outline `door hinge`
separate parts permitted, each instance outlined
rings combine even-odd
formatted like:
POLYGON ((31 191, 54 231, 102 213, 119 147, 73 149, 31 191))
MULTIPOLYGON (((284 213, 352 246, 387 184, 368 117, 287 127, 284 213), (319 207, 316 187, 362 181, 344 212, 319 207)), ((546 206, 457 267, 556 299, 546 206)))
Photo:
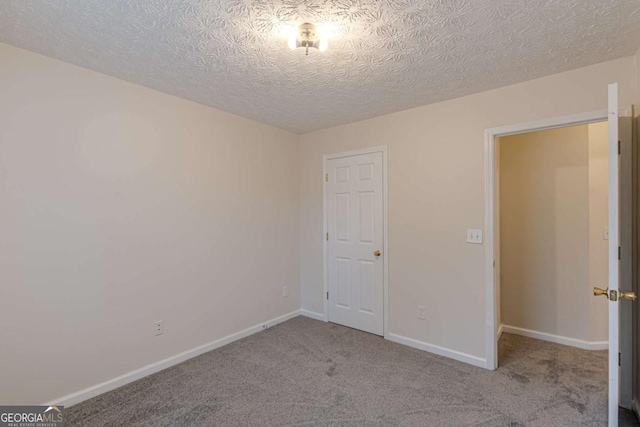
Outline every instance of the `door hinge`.
POLYGON ((328 182, 328 174, 329 173, 325 174, 325 182, 328 182))
POLYGON ((619 245, 618 252, 618 260, 621 260, 621 248, 619 245))
POLYGON ((326 295, 326 299, 329 300, 329 292, 327 291, 326 295))
POLYGON ((619 356, 618 359, 618 366, 621 366, 621 354, 619 351, 618 356, 619 356))
POLYGON ((619 139, 618 144, 618 155, 622 154, 621 153, 621 142, 619 139))
POLYGON ((329 239, 329 236, 327 231, 326 236, 326 241, 330 240, 329 239))

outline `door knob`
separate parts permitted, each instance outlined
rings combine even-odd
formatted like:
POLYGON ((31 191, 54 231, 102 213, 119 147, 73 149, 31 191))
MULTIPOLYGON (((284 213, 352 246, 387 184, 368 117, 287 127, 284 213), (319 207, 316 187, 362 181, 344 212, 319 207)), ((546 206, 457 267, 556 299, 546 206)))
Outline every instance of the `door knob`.
POLYGON ((637 297, 635 293, 631 291, 627 292, 620 291, 620 298, 624 298, 630 300, 630 301, 634 301, 638 298, 637 297))
POLYGON ((608 300, 609 298, 609 293, 608 288, 604 289, 599 288, 594 286, 593 291, 594 296, 605 296, 608 300))
POLYGON ((375 250, 373 254, 377 257, 381 255, 381 254, 380 250, 375 250))

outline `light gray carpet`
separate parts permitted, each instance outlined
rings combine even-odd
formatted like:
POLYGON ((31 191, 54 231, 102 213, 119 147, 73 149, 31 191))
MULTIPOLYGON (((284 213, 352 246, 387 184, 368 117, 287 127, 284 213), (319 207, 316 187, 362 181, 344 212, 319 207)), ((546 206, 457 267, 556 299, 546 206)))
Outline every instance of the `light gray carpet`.
MULTIPOLYGON (((606 426, 607 402, 606 353, 586 351, 507 334, 500 341, 500 369, 492 372, 390 342, 376 336, 332 324, 300 317, 67 409, 67 426, 422 426, 606 426)), ((622 425, 638 425, 633 414, 622 412, 622 425)))

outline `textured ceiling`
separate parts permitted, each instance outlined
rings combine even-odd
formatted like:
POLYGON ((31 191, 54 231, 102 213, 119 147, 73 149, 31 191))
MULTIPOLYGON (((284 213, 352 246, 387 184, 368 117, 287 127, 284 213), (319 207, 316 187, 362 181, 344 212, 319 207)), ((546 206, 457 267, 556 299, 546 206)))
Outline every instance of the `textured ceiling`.
POLYGON ((640 1, 631 0, 251 0, 0 0, 0 42, 11 44, 223 110, 300 133, 386 114, 633 54, 640 43, 640 1), (307 21, 319 24, 330 23, 334 33, 327 52, 312 51, 306 58, 303 50, 289 51, 281 25, 307 21))

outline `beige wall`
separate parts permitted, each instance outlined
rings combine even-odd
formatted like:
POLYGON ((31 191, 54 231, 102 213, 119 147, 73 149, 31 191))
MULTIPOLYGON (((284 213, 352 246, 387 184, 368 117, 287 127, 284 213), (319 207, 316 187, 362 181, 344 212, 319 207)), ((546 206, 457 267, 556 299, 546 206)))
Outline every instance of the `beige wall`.
POLYGON ((321 313, 323 309, 322 256, 322 155, 373 146, 388 145, 389 169, 389 328, 392 333, 479 357, 485 358, 485 288, 485 246, 465 243, 466 228, 484 228, 484 132, 486 128, 607 108, 607 84, 615 80, 620 83, 621 104, 634 103, 636 78, 633 57, 608 62, 474 95, 303 135, 301 139, 300 168, 301 283, 303 308, 321 313), (417 319, 417 305, 427 307, 427 321, 417 319))
POLYGON ((607 123, 590 124, 503 137, 499 142, 501 161, 501 202, 500 213, 502 296, 502 324, 589 342, 607 341, 607 305, 592 297, 591 288, 607 282, 607 241, 603 239, 603 229, 607 224, 607 123))
POLYGON ((589 261, 589 289, 588 289, 590 308, 589 333, 589 341, 608 341, 608 305, 603 298, 594 298, 591 291, 594 287, 606 288, 609 281, 608 276, 608 241, 603 238, 603 229, 608 226, 608 126, 607 122, 588 124, 589 176, 589 234, 590 238, 589 247, 590 254, 589 261))
POLYGON ((0 343, 0 401, 4 404, 39 404, 88 387, 276 317, 299 309, 298 136, 293 134, 41 56, 0 44, 0 253, 0 343), (166 333, 153 337, 153 321, 163 319, 166 333), (282 298, 282 285, 289 285, 289 298, 282 298))

